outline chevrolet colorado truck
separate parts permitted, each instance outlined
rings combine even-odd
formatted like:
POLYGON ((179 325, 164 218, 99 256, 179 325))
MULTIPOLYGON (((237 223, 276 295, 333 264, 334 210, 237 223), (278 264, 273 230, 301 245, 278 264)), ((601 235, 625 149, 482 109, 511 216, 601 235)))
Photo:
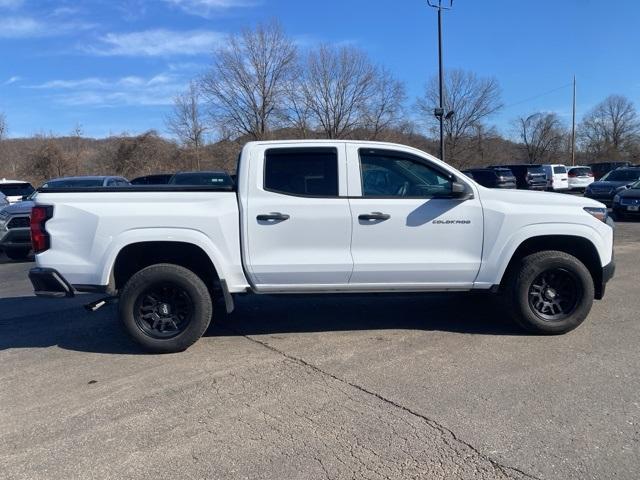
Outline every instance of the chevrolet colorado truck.
POLYGON ((445 163, 424 152, 406 146, 374 142, 309 140, 250 142, 241 150, 235 184, 192 186, 177 185, 83 188, 44 188, 39 191, 31 217, 31 236, 38 266, 29 272, 37 296, 71 297, 80 292, 102 292, 117 300, 121 320, 132 337, 150 352, 176 352, 188 348, 205 332, 212 318, 212 299, 223 298, 228 312, 234 309, 234 295, 247 293, 278 294, 361 292, 431 292, 479 290, 499 294, 516 322, 538 334, 560 334, 576 328, 587 316, 594 300, 603 298, 606 282, 614 275, 613 224, 604 205, 589 199, 553 193, 486 189, 445 163))

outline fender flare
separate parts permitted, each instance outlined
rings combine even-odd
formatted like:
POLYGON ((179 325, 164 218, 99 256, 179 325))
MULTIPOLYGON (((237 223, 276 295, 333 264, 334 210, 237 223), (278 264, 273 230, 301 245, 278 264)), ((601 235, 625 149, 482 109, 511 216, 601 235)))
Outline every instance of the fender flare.
POLYGON ((496 285, 501 283, 507 268, 518 248, 527 241, 539 237, 557 236, 562 237, 575 237, 583 239, 591 243, 597 252, 601 265, 604 265, 603 254, 606 250, 606 246, 601 235, 595 229, 583 224, 551 223, 528 224, 517 230, 503 243, 503 247, 498 251, 492 251, 482 266, 477 278, 477 283, 489 286, 496 285))
POLYGON ((203 250, 211 260, 221 282, 227 278, 222 254, 210 238, 202 232, 194 229, 176 228, 139 228, 125 231, 109 241, 109 246, 100 262, 101 284, 106 285, 111 283, 115 262, 120 252, 126 247, 133 244, 148 242, 179 242, 192 244, 203 250))

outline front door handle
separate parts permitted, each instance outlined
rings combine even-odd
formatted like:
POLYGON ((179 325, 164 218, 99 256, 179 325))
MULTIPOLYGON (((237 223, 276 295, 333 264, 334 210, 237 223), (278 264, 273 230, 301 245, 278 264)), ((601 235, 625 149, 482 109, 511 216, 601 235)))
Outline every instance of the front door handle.
POLYGON ((362 221, 384 221, 389 219, 391 215, 378 212, 373 212, 369 214, 363 214, 359 215, 358 219, 362 221))
POLYGON ((279 212, 273 212, 269 214, 261 214, 256 217, 258 221, 271 222, 278 222, 287 220, 291 217, 287 214, 283 214, 279 212))

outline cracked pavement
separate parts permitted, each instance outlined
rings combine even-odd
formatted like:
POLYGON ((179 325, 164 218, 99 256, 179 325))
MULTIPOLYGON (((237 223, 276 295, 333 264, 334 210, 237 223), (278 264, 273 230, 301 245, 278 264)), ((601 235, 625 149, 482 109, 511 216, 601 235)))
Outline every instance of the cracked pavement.
POLYGON ((640 223, 622 223, 616 235, 617 275, 585 324, 573 333, 558 337, 532 337, 511 326, 491 299, 471 295, 416 295, 253 297, 239 298, 236 312, 227 317, 218 304, 215 320, 206 337, 185 353, 160 356, 143 354, 120 329, 113 305, 89 315, 80 306, 92 297, 61 301, 32 298, 25 274, 31 264, 0 262, 0 479, 99 478, 332 479, 541 479, 636 478, 640 465, 640 367, 637 281, 640 268, 640 223))

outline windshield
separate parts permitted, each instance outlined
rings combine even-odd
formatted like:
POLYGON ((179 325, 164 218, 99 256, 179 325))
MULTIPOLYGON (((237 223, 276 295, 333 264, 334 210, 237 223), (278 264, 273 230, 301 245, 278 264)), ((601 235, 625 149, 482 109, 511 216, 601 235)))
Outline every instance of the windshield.
POLYGON ((182 173, 174 175, 168 184, 179 185, 204 186, 229 186, 233 184, 228 174, 224 172, 199 172, 195 173, 182 173))
POLYGON ((601 178, 601 181, 628 182, 637 181, 640 177, 640 169, 636 170, 614 170, 608 173, 601 178))
POLYGON ((43 188, 55 188, 78 187, 98 187, 103 185, 103 179, 61 179, 59 180, 53 180, 48 182, 43 185, 43 188))
POLYGON ((527 172, 532 175, 542 174, 543 175, 545 174, 544 170, 541 166, 539 167, 527 167, 527 172))
POLYGON ((27 196, 31 194, 34 190, 31 184, 27 183, 9 183, 7 184, 0 184, 0 192, 7 196, 27 196))

